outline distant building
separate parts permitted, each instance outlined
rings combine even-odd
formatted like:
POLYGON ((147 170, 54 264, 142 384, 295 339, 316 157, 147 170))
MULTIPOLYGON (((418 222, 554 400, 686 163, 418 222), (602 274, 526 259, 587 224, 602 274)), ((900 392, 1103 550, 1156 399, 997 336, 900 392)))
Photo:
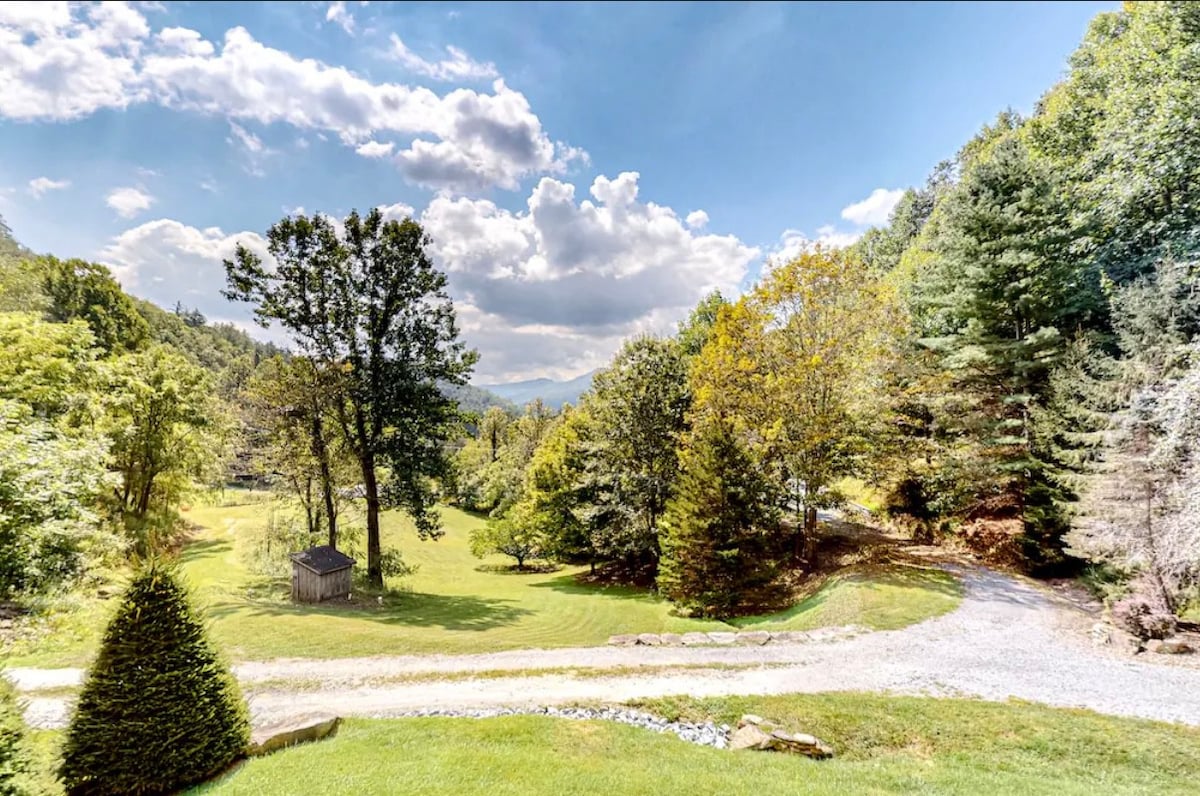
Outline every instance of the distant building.
POLYGON ((354 559, 327 545, 289 554, 292 561, 292 600, 298 602, 316 603, 329 599, 349 596, 351 589, 352 566, 356 563, 354 559))

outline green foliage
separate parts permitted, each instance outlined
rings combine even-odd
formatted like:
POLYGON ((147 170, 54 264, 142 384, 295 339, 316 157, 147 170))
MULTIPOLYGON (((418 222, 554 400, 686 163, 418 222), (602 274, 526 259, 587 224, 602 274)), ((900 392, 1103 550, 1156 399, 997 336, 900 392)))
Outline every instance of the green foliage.
POLYGON ((256 466, 265 477, 272 478, 299 501, 305 514, 308 534, 315 536, 327 530, 329 546, 337 547, 338 519, 344 500, 342 490, 354 485, 356 464, 338 430, 337 410, 343 374, 335 369, 323 368, 309 358, 297 356, 287 360, 277 356, 264 361, 242 391, 241 404, 249 427, 253 430, 256 466))
POLYGON ((662 559, 657 580, 659 590, 683 609, 697 615, 719 617, 735 615, 761 599, 776 576, 778 514, 771 483, 726 422, 715 420, 693 429, 682 455, 682 472, 662 522, 662 559))
POLYGON ((153 565, 135 576, 107 630, 99 653, 86 678, 64 744, 60 776, 69 794, 152 794, 173 792, 213 777, 245 753, 249 740, 248 712, 232 676, 206 638, 204 625, 191 606, 187 593, 172 571, 153 565))
POLYGON ((23 402, 38 417, 71 425, 79 425, 90 419, 96 376, 94 338, 84 321, 75 321, 65 324, 45 322, 32 313, 0 313, 0 348, 5 354, 0 360, 0 398, 23 402))
POLYGON ((114 359, 105 370, 102 431, 109 437, 111 466, 121 478, 114 495, 139 552, 143 554, 159 549, 174 520, 173 509, 196 480, 212 476, 222 459, 227 431, 223 411, 213 392, 211 376, 171 349, 158 345, 114 359))
POLYGON ((526 561, 544 557, 544 539, 536 523, 529 522, 521 511, 513 511, 509 516, 492 520, 471 532, 469 542, 472 555, 478 558, 484 558, 493 554, 501 554, 515 559, 519 570, 524 570, 526 561))
POLYGON ((90 563, 115 546, 110 536, 98 529, 97 505, 108 482, 104 465, 105 452, 103 439, 71 437, 44 421, 34 418, 27 405, 0 399, 0 597, 45 591, 79 576, 90 563))
POLYGON ((714 291, 704 297, 694 309, 686 320, 679 323, 676 340, 684 355, 688 357, 693 357, 698 355, 710 338, 721 308, 730 304, 718 291, 714 291))
POLYGON ((195 364, 219 376, 224 398, 233 397, 236 380, 231 384, 227 378, 238 373, 246 373, 262 360, 281 354, 281 350, 273 344, 256 341, 244 332, 231 324, 196 323, 200 319, 190 314, 186 320, 187 311, 180 308, 184 315, 168 311, 141 299, 133 299, 135 306, 148 325, 151 339, 155 342, 168 345, 195 364))
POLYGON ((340 413, 342 432, 360 464, 367 508, 368 572, 372 585, 382 587, 379 513, 383 505, 404 507, 414 518, 421 538, 435 538, 440 534, 432 480, 450 475, 445 443, 457 434, 462 419, 455 402, 444 394, 445 385, 464 385, 477 356, 461 342, 445 275, 436 269, 428 253, 429 237, 413 219, 386 221, 377 208, 364 217, 352 211, 340 230, 325 216, 285 218, 267 230, 268 248, 276 263, 269 270, 258 256, 240 245, 234 261, 225 261, 229 299, 254 303, 256 318, 265 325, 275 322, 291 333, 301 351, 323 367, 341 367, 346 371, 340 413), (387 468, 387 481, 381 484, 379 468, 387 468))
POLYGON ((26 737, 26 730, 20 704, 14 687, 0 669, 0 796, 28 796, 31 792, 31 754, 26 737))
POLYGON ((1120 284, 1147 271, 1155 260, 1172 252, 1178 240, 1192 236, 1200 218, 1200 149, 1195 145, 1200 107, 1200 94, 1195 88, 1200 81, 1200 8, 1189 2, 1128 3, 1120 13, 1099 15, 1092 23, 1081 46, 1071 58, 1071 73, 1042 99, 1038 114, 1029 124, 1028 137, 1041 157, 1067 177, 1068 191, 1087 232, 1086 243, 1106 272, 1120 284))
POLYGON ((656 567, 659 556, 659 524, 678 473, 677 445, 686 425, 686 416, 691 398, 687 381, 687 363, 680 347, 674 340, 640 337, 627 341, 609 368, 596 374, 592 390, 583 402, 595 423, 595 435, 583 478, 590 500, 583 517, 592 529, 592 545, 602 557, 623 561, 626 565, 656 567))
POLYGON ((36 268, 43 273, 43 289, 49 299, 47 314, 52 321, 65 322, 77 319, 85 321, 92 332, 98 347, 105 353, 136 350, 144 345, 149 337, 149 326, 141 316, 130 297, 124 293, 105 266, 76 259, 61 261, 51 256, 39 258, 36 268))
POLYGON ((924 334, 923 344, 940 357, 940 366, 949 377, 948 392, 953 400, 941 422, 953 425, 960 438, 971 443, 970 456, 987 464, 975 493, 992 516, 1018 518, 1023 524, 1027 553, 1037 567, 1061 562, 1061 536, 1067 526, 1060 504, 1069 495, 1034 431, 1032 417, 1047 393, 1050 372, 1068 350, 1070 330, 1090 324, 1100 304, 1099 281, 1071 255, 1068 212, 1052 174, 1029 158, 1025 145, 1014 135, 998 132, 973 159, 962 179, 946 196, 934 247, 936 257, 914 288, 916 319, 924 334))

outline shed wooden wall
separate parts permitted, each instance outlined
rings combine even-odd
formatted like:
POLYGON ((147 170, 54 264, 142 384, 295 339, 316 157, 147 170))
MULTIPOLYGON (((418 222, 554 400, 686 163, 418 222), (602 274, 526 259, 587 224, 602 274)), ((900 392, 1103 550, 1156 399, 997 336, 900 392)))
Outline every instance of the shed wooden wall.
POLYGON ((352 567, 322 576, 297 563, 293 563, 292 594, 293 601, 306 602, 319 602, 331 598, 344 596, 350 594, 352 567))

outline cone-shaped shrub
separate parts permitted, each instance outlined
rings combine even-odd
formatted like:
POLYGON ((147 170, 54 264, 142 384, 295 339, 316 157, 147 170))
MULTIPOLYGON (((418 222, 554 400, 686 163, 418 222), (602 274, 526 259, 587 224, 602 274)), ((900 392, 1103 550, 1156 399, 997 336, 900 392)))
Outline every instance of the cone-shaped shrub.
POLYGON ((245 753, 250 739, 246 706, 231 675, 206 638, 204 626, 191 607, 187 592, 169 569, 153 565, 136 576, 106 631, 100 652, 84 684, 64 747, 60 776, 69 794, 155 794, 173 792, 211 777, 245 753))
POLYGON ((14 687, 0 670, 0 796, 23 796, 30 792, 27 786, 30 762, 29 750, 25 742, 25 726, 14 687))

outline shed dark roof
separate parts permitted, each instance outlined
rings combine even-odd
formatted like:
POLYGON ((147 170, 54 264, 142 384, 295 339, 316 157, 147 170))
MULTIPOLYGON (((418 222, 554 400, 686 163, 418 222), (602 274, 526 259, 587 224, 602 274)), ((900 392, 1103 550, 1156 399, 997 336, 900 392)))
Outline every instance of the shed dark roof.
POLYGON ((320 575, 336 572, 350 567, 357 562, 329 545, 323 545, 311 548, 305 551, 290 554, 290 558, 295 562, 320 575))

